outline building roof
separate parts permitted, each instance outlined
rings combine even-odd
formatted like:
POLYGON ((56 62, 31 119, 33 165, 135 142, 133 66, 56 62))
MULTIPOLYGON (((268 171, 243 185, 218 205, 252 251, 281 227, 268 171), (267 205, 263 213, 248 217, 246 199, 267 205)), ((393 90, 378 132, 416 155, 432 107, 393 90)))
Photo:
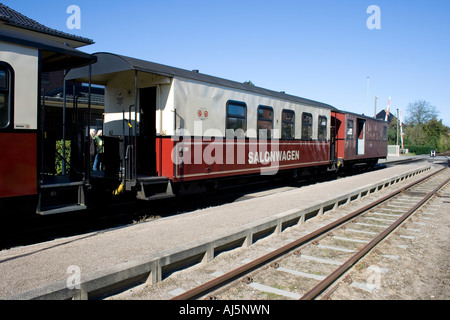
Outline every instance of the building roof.
MULTIPOLYGON (((105 92, 104 88, 95 87, 91 87, 91 104, 95 105, 104 106, 104 92, 105 92)), ((89 99, 89 89, 87 86, 83 86, 78 83, 75 87, 75 95, 78 99, 79 103, 87 104, 89 99)), ((63 101, 63 87, 60 87, 46 94, 46 100, 63 101)), ((72 101, 74 97, 73 94, 73 85, 67 85, 66 90, 66 101, 72 101)))
POLYGON ((40 33, 58 37, 79 42, 86 44, 92 44, 95 42, 93 40, 70 34, 50 28, 37 22, 10 8, 1 3, 0 4, 0 20, 8 25, 40 33))
MULTIPOLYGON (((377 120, 378 119, 384 120, 386 115, 386 111, 384 109, 380 111, 376 116, 377 120)), ((391 123, 394 120, 392 119, 397 119, 393 113, 391 111, 388 116, 388 118, 387 122, 391 123)))

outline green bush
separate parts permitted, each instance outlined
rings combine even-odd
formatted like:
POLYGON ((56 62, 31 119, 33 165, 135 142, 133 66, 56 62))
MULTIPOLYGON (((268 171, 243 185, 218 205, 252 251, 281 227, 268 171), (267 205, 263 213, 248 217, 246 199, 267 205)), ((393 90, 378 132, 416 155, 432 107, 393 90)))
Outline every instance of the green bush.
POLYGON ((417 145, 405 145, 404 147, 406 150, 407 148, 409 153, 415 153, 416 155, 429 154, 433 150, 435 150, 435 147, 430 145, 423 146, 417 145))
POLYGON ((71 145, 71 141, 66 139, 65 144, 65 153, 64 157, 66 161, 65 165, 66 167, 66 172, 62 173, 62 166, 63 158, 62 160, 63 152, 63 142, 63 140, 56 141, 56 158, 55 163, 56 171, 56 175, 65 175, 69 173, 70 163, 71 145))

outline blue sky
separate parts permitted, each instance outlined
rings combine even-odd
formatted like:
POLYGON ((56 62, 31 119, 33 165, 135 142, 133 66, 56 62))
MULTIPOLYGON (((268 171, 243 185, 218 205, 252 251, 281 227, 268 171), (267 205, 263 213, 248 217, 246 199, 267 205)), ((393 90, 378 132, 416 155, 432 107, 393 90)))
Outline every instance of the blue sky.
POLYGON ((314 1, 286 0, 149 0, 108 1, 64 0, 2 0, 5 5, 49 27, 93 39, 96 44, 80 49, 86 52, 111 52, 191 70, 198 69, 203 73, 241 82, 251 80, 255 85, 327 103, 344 110, 373 115, 375 96, 378 96, 377 111, 384 109, 391 95, 391 111, 400 108, 404 119, 408 103, 421 99, 426 100, 439 109, 439 118, 450 127, 450 1, 446 0, 341 0, 318 0, 314 1), (81 10, 81 30, 68 30, 66 22, 70 15, 66 12, 69 5, 78 5, 81 10), (376 5, 381 9, 380 29, 368 29, 365 22, 372 16, 366 12, 369 5, 376 5), (369 77, 369 103, 367 108, 367 77, 369 77))

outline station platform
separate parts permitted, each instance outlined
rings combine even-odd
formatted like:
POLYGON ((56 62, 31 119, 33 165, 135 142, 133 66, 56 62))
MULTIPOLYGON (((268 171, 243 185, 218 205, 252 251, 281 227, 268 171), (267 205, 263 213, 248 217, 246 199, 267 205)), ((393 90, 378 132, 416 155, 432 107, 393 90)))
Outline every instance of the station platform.
POLYGON ((303 222, 307 217, 318 214, 343 203, 384 188, 418 174, 425 175, 434 168, 428 161, 411 164, 406 164, 294 189, 288 189, 255 197, 247 197, 243 200, 236 202, 133 225, 60 239, 34 245, 9 249, 0 252, 0 298, 17 300, 24 299, 86 299, 99 296, 105 288, 134 281, 156 283, 164 277, 164 273, 172 267, 189 261, 204 262, 212 260, 215 254, 230 246, 248 246, 261 232, 280 232, 285 226, 303 222))
POLYGON ((439 163, 444 163, 450 160, 448 157, 444 156, 438 156, 432 157, 429 155, 407 155, 393 156, 389 155, 384 159, 379 159, 378 163, 381 164, 387 164, 403 162, 423 160, 424 161, 434 162, 439 163))

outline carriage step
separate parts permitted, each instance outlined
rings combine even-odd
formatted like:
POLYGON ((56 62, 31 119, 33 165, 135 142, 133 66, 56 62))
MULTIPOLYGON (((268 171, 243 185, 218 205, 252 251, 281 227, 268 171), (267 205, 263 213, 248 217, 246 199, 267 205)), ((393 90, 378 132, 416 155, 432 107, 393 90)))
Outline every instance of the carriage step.
POLYGON ((165 178, 166 179, 158 179, 144 180, 139 182, 140 186, 140 190, 138 190, 137 195, 137 199, 149 201, 152 200, 156 200, 160 199, 171 198, 175 196, 173 192, 171 182, 169 179, 165 178))
POLYGON ((37 214, 42 215, 50 215, 62 213, 72 212, 82 210, 86 210, 87 206, 83 204, 76 204, 74 205, 70 205, 58 207, 48 208, 42 208, 37 211, 37 214))
POLYGON ((40 215, 50 215, 62 213, 66 213, 75 211, 86 210, 84 191, 84 182, 78 182, 74 183, 68 183, 48 185, 42 185, 37 208, 36 213, 40 215))

